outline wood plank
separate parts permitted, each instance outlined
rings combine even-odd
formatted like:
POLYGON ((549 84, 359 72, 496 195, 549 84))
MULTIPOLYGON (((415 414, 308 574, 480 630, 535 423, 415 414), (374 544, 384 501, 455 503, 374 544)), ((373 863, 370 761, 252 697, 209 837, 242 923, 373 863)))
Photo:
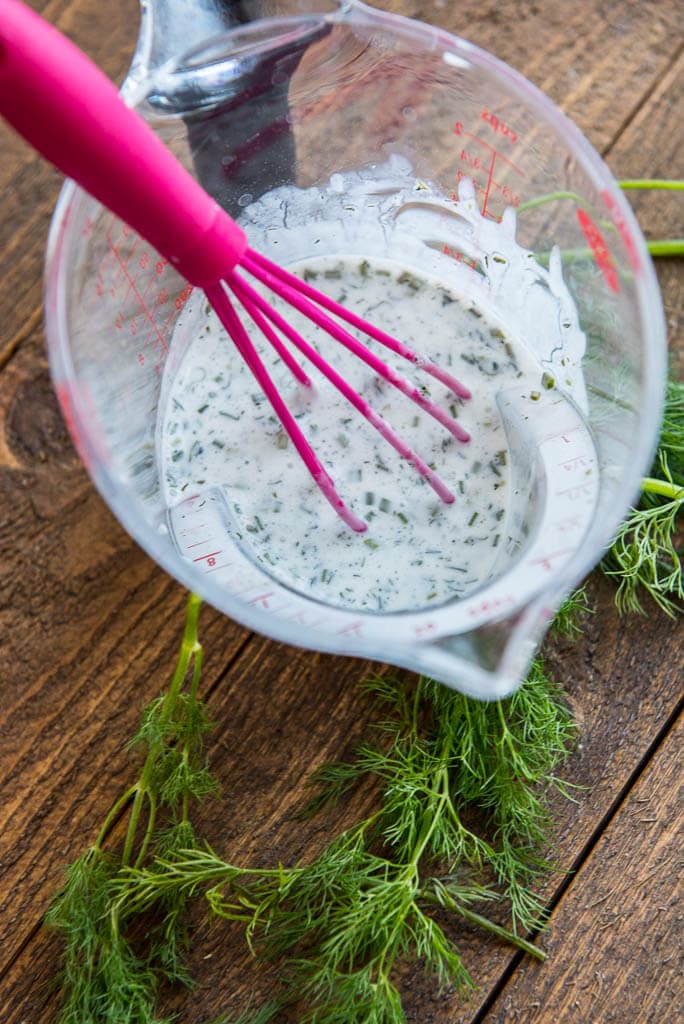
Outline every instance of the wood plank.
POLYGON ((465 0, 455 4, 446 0, 375 0, 373 6, 436 24, 493 53, 530 79, 569 115, 600 152, 607 147, 620 128, 640 106, 645 95, 668 68, 682 46, 681 15, 678 4, 651 0, 614 4, 544 0, 465 0))
MULTIPOLYGON (((607 152, 606 159, 614 174, 624 179, 648 177, 669 179, 684 176, 684 132, 680 129, 684 114, 684 54, 681 54, 657 85, 652 94, 607 152)), ((646 237, 650 239, 681 237, 684 233, 684 206, 681 192, 645 191, 631 191, 626 194, 646 237)), ((681 260, 661 260, 656 263, 659 278, 674 369, 679 379, 684 378, 684 346, 678 343, 684 321, 684 288, 682 284, 681 260)))
MULTIPOLYGON (((0 732, 0 802, 7 809, 0 859, 4 897, 0 949, 3 963, 17 958, 0 985, 0 1011, 7 1024, 51 1019, 55 1005, 47 987, 55 969, 56 945, 41 932, 30 938, 57 880, 60 866, 82 849, 105 812, 110 792, 129 778, 128 757, 120 748, 133 729, 140 703, 154 693, 171 664, 181 622, 182 594, 130 542, 94 493, 65 436, 51 394, 37 328, 23 335, 22 348, 0 376, 0 469, 3 632, 8 639, 0 664, 5 685, 0 732)), ((301 797, 300 779, 309 765, 339 753, 350 736, 357 735, 369 713, 351 688, 364 669, 360 663, 313 656, 261 640, 247 647, 225 680, 223 670, 244 644, 245 632, 218 615, 204 612, 203 633, 208 652, 207 679, 219 732, 211 754, 224 787, 227 810, 220 818, 208 810, 206 823, 219 850, 288 860, 328 839, 339 825, 334 820, 294 830, 285 811, 301 797)), ((677 44, 676 3, 624 4, 614 13, 601 4, 479 4, 468 0, 464 5, 392 4, 454 28, 515 64, 559 98, 570 97, 570 110, 597 145, 608 145, 624 123, 642 124, 635 110, 642 97, 667 81, 677 44), (595 59, 599 75, 583 87, 595 59), (611 53, 614 64, 599 62, 601 53, 611 53)), ((578 808, 558 806, 561 862, 569 865, 638 765, 677 698, 681 633, 662 617, 649 617, 647 632, 636 628, 634 619, 616 624, 608 584, 599 584, 599 612, 581 644, 558 654, 557 665, 584 724, 583 749, 568 768, 574 779, 593 784, 578 808)), ((0 305, 4 333, 21 331, 40 300, 38 277, 50 185, 35 162, 26 170, 11 170, 1 197, 10 203, 9 225, 28 208, 42 210, 12 248, 0 305), (22 202, 12 206, 15 187, 22 202)), ((198 935, 198 991, 183 1007, 183 1024, 200 1024, 250 987, 265 993, 274 979, 250 968, 237 933, 203 928, 198 935)), ((117 78, 125 68, 137 18, 132 0, 107 10, 107 36, 102 35, 102 8, 92 0, 55 1, 46 7, 98 61, 113 60, 108 72, 117 78)), ((613 159, 634 159, 638 174, 650 173, 663 144, 676 138, 682 110, 669 102, 660 120, 648 117, 644 136, 610 152, 613 159)), ((410 1019, 444 1024, 469 1021, 474 1012, 447 993, 437 998, 418 976, 408 979, 410 1019)), ((462 942, 467 961, 487 992, 510 963, 509 951, 468 934, 462 942)), ((672 273, 664 298, 670 315, 681 323, 682 289, 672 273)), ((362 794, 347 813, 361 813, 368 794, 362 794)))
POLYGON ((597 845, 596 850, 576 876, 551 918, 552 934, 547 943, 553 959, 551 968, 524 962, 481 1024, 539 1024, 550 1019, 560 1024, 584 1020, 597 1024, 642 1024, 680 1019, 684 996, 681 917, 683 888, 681 866, 684 796, 681 774, 681 758, 684 724, 681 718, 650 762, 597 845), (563 956, 568 948, 574 952, 572 957, 563 956))

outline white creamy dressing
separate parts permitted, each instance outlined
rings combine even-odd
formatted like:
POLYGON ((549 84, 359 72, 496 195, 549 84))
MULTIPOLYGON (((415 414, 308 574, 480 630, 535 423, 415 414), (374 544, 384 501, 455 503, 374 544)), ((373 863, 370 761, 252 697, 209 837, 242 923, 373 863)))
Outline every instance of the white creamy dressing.
POLYGON ((533 404, 543 386, 540 365, 470 303, 464 304, 438 282, 381 259, 323 257, 289 268, 335 299, 449 371, 472 391, 472 400, 457 399, 444 386, 361 334, 351 331, 395 369, 421 386, 425 395, 450 411, 472 436, 465 445, 335 341, 283 302, 272 303, 324 355, 436 472, 457 498, 446 506, 420 476, 315 369, 297 357, 315 383, 312 390, 300 385, 254 329, 250 333, 282 394, 346 503, 369 523, 367 533, 356 534, 345 526, 322 496, 230 338, 210 309, 167 386, 167 399, 160 413, 159 442, 164 496, 169 507, 209 488, 221 488, 232 516, 232 537, 253 560, 280 582, 316 600, 340 607, 383 612, 425 608, 465 595, 487 580, 507 538, 507 518, 511 487, 507 441, 496 402, 497 393, 512 386, 527 388, 533 404))

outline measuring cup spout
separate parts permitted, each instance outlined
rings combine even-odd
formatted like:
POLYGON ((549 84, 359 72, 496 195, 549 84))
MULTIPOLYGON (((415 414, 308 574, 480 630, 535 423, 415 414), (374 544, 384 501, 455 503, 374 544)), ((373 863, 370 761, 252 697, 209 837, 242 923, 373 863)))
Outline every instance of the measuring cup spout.
POLYGON ((480 626, 469 632, 454 634, 416 645, 413 649, 399 653, 393 649, 392 660, 480 700, 492 700, 503 699, 515 691, 527 674, 533 657, 553 615, 547 602, 540 601, 514 614, 480 626))

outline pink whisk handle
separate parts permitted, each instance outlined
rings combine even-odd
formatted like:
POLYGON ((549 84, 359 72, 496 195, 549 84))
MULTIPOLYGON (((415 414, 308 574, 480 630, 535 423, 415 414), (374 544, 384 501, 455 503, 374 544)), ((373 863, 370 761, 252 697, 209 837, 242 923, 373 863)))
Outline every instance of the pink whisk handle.
POLYGON ((159 140, 142 118, 124 104, 112 82, 73 44, 19 0, 2 0, 0 16, 0 114, 40 153, 144 237, 193 284, 204 287, 220 281, 240 260, 247 245, 245 234, 208 195, 159 140))

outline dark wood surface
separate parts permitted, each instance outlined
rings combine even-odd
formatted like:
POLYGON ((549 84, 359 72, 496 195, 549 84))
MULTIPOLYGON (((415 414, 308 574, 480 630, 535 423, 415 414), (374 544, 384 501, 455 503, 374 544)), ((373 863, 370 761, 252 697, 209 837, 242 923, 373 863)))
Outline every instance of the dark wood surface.
MULTIPOLYGON (((41 927, 41 916, 59 883, 61 868, 92 840, 114 794, 124 788, 132 770, 123 745, 133 732, 142 702, 158 692, 173 666, 185 594, 133 544, 96 494, 68 438, 51 391, 42 338, 41 275, 47 227, 61 179, 0 125, 0 522, 0 918, 0 1019, 5 1024, 49 1024, 55 1015, 58 945, 41 927)), ((565 775, 580 786, 576 803, 557 802, 557 873, 546 882, 554 930, 543 940, 551 959, 542 967, 475 933, 460 929, 459 944, 480 988, 468 1004, 449 991, 438 996, 419 974, 407 978, 408 1019, 423 1024, 502 1024, 506 1022, 634 1022, 677 1019, 684 998, 681 969, 681 793, 678 789, 682 731, 676 725, 684 671, 683 628, 662 615, 617 619, 608 582, 596 577, 590 587, 596 610, 578 643, 560 645, 549 655, 581 725, 581 743, 565 775)), ((224 789, 222 803, 204 812, 203 824, 212 844, 235 860, 290 861, 319 847, 343 823, 334 815, 303 828, 288 819, 311 767, 342 752, 362 731, 370 711, 355 687, 367 668, 363 663, 299 651, 262 639, 205 607, 200 625, 206 654, 204 685, 217 726, 211 742, 211 761, 224 789)), ((534 81, 571 116, 620 177, 684 176, 681 144, 684 115, 681 4, 673 0, 605 2, 385 0, 377 6, 441 24, 492 51, 534 81)), ((199 1024, 243 1003, 248 992, 267 996, 274 979, 250 963, 237 930, 201 925, 197 934, 196 991, 174 1003, 183 1024, 199 1024)), ((136 0, 104 5, 96 0, 33 0, 33 5, 72 37, 116 80, 123 79, 137 33, 136 0)), ((684 210, 678 197, 642 194, 633 203, 650 237, 681 235, 684 210)), ((671 346, 681 371, 684 292, 681 263, 658 264, 671 346)), ((361 792, 345 813, 351 821, 370 797, 361 792)))

